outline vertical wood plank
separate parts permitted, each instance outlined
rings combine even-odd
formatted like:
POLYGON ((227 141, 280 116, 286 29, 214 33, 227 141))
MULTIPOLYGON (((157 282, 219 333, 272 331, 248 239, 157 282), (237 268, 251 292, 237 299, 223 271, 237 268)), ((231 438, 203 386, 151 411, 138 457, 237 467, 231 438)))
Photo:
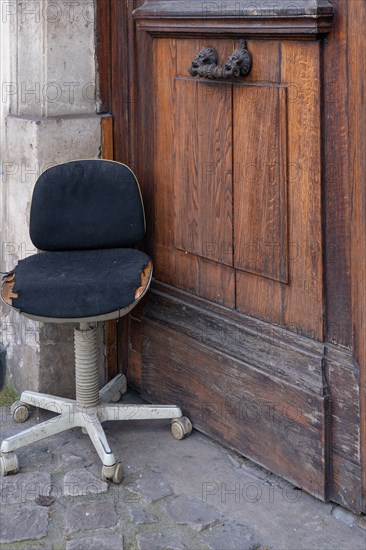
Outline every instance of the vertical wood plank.
POLYGON ((251 40, 248 43, 248 48, 254 61, 250 73, 245 78, 245 82, 249 83, 254 82, 281 83, 281 74, 279 61, 280 47, 280 41, 276 40, 251 40))
POLYGON ((174 179, 174 163, 176 158, 174 132, 175 128, 174 121, 175 116, 173 99, 176 93, 176 82, 174 78, 176 71, 177 45, 175 40, 162 39, 154 41, 154 66, 153 79, 155 84, 154 111, 154 118, 160 122, 154 125, 154 162, 153 166, 154 188, 154 266, 154 275, 157 279, 170 284, 174 284, 175 268, 174 241, 174 188, 173 183, 174 179))
POLYGON ((366 23, 366 4, 362 2, 352 2, 348 6, 348 43, 349 95, 348 102, 350 129, 349 136, 351 140, 349 152, 350 166, 350 185, 352 192, 352 235, 351 248, 352 284, 353 340, 354 356, 359 368, 360 398, 361 475, 363 510, 366 511, 366 252, 366 153, 365 149, 366 123, 365 98, 366 76, 366 46, 363 33, 366 23))
POLYGON ((142 317, 146 298, 143 298, 131 312, 126 321, 120 328, 121 332, 119 336, 119 343, 123 337, 123 341, 128 342, 128 347, 123 348, 123 358, 128 366, 126 374, 129 386, 137 391, 141 391, 142 363, 142 348, 141 344, 142 326, 142 317))
POLYGON ((176 85, 177 93, 177 119, 176 138, 178 146, 174 185, 175 228, 175 245, 182 250, 227 265, 232 265, 232 112, 231 108, 232 88, 230 84, 210 84, 188 80, 178 80, 176 85))
MULTIPOLYGON (((160 122, 154 125, 154 243, 155 277, 162 281, 175 285, 185 290, 199 294, 199 261, 198 257, 176 249, 175 203, 177 190, 176 185, 183 186, 191 170, 195 170, 195 163, 197 159, 197 149, 194 158, 189 162, 184 162, 186 152, 177 136, 180 131, 181 124, 189 122, 181 119, 179 96, 177 89, 176 73, 177 69, 177 41, 168 39, 154 40, 154 81, 156 86, 154 116, 160 122)), ((195 139, 195 134, 189 132, 184 142, 188 147, 191 139, 195 139)), ((189 208, 194 208, 194 198, 191 191, 188 195, 189 208)), ((195 228, 191 225, 190 230, 191 239, 195 239, 195 228)), ((185 105, 183 109, 185 115, 188 109, 185 105)), ((181 222, 185 225, 185 216, 181 222)))
POLYGON ((129 146, 128 141, 125 136, 128 135, 129 121, 127 108, 128 102, 128 52, 126 47, 120 47, 127 44, 127 2, 117 2, 112 0, 110 3, 110 31, 113 39, 111 51, 110 64, 112 68, 111 81, 111 111, 115 117, 116 123, 114 127, 114 158, 116 160, 128 163, 129 153, 129 146))
POLYGON ((199 139, 200 199, 200 215, 202 256, 220 263, 233 266, 232 254, 233 247, 232 236, 233 232, 232 213, 233 196, 232 191, 232 86, 227 84, 221 85, 201 84, 198 88, 198 102, 197 106, 199 139))
MULTIPOLYGON (((322 244, 321 233, 321 172, 320 163, 321 151, 320 128, 320 98, 319 43, 305 43, 283 42, 282 47, 281 60, 282 84, 287 87, 288 122, 287 127, 288 173, 288 258, 289 284, 285 284, 237 270, 237 308, 246 313, 276 323, 282 324, 293 330, 318 339, 322 339, 323 329, 322 244)), ((250 253, 262 261, 260 248, 254 244, 250 253)), ((240 218, 241 212, 239 208, 235 218, 235 224, 240 218)), ((241 146, 237 143, 238 155, 241 146)))
POLYGON ((118 365, 118 341, 117 324, 116 320, 112 320, 104 322, 104 330, 105 352, 106 356, 105 358, 107 375, 107 379, 110 380, 114 378, 119 372, 118 365))
POLYGON ((281 60, 282 81, 291 89, 288 105, 288 134, 289 180, 288 198, 289 202, 289 228, 290 242, 298 246, 299 257, 290 263, 290 284, 284 294, 283 306, 285 324, 295 326, 303 327, 308 335, 317 339, 323 339, 323 287, 322 254, 321 199, 321 136, 319 43, 303 43, 283 42, 281 60))
MULTIPOLYGON (((235 274, 236 280, 236 309, 248 315, 274 323, 279 325, 283 323, 282 298, 282 291, 280 283, 271 279, 257 276, 257 275, 239 270, 236 270, 235 274)), ((255 247, 251 254, 259 254, 255 247)))
POLYGON ((110 111, 111 99, 111 64, 110 59, 111 51, 110 28, 110 0, 98 0, 96 4, 95 16, 96 14, 95 28, 96 52, 98 75, 98 97, 99 101, 98 106, 98 112, 103 113, 110 111))
POLYGON ((101 153, 102 159, 110 160, 114 160, 113 151, 113 141, 114 143, 113 134, 113 118, 110 114, 109 116, 103 116, 101 119, 101 130, 102 138, 101 149, 101 153))
POLYGON ((326 323, 325 328, 327 340, 347 346, 352 345, 351 292, 351 207, 352 198, 349 177, 349 162, 348 158, 349 134, 347 78, 348 65, 347 54, 347 12, 349 0, 336 0, 337 13, 332 30, 324 44, 324 112, 323 116, 324 134, 324 160, 323 164, 324 180, 324 206, 323 210, 325 227, 325 277, 326 323))
MULTIPOLYGON (((118 374, 118 341, 117 320, 111 320, 104 323, 105 358, 106 363, 107 379, 110 380, 118 374)), ((113 160, 113 120, 112 116, 103 116, 101 119, 101 146, 102 158, 108 160, 113 160)), ((123 342, 120 339, 121 347, 123 342)))
POLYGON ((242 86, 234 86, 234 169, 235 203, 234 207, 235 217, 235 268, 247 271, 285 283, 288 283, 287 191, 286 110, 286 90, 282 88, 262 86, 258 87, 242 86))
MULTIPOLYGON (((253 123, 256 116, 256 105, 258 100, 261 104, 261 94, 266 93, 267 88, 257 87, 243 89, 240 87, 234 91, 233 111, 234 115, 234 216, 235 238, 235 263, 249 266, 252 262, 261 266, 262 256, 266 256, 259 245, 257 235, 252 231, 253 238, 248 238, 244 230, 251 227, 252 219, 260 219, 262 210, 261 196, 257 195, 259 202, 256 206, 258 211, 250 210, 249 198, 244 190, 243 182, 247 182, 252 189, 255 200, 257 180, 250 182, 253 177, 253 161, 262 151, 258 151, 259 141, 265 144, 265 149, 270 155, 274 153, 270 148, 270 143, 274 144, 271 134, 271 119, 278 119, 278 112, 272 102, 268 105, 262 105, 262 111, 267 112, 267 125, 260 123, 259 128, 252 125, 250 132, 246 126, 247 122, 247 108, 252 118, 253 123), (252 139, 256 142, 257 147, 250 150, 252 139), (240 202, 246 210, 246 217, 239 207, 240 202), (243 151, 247 153, 245 161, 243 158, 243 151), (245 102, 245 97, 250 98, 250 102, 245 102), (248 247, 244 245, 249 240, 248 247)), ((282 303, 282 290, 279 282, 256 274, 237 269, 235 274, 236 284, 236 308, 246 314, 279 324, 283 321, 282 303)), ((280 44, 276 41, 251 41, 249 47, 254 59, 258 59, 245 82, 254 84, 260 82, 261 86, 271 82, 280 83, 281 79, 280 56, 280 44)), ((278 93, 269 89, 268 94, 274 94, 278 93)), ((282 204, 281 209, 286 205, 282 204)))
POLYGON ((200 255, 202 248, 201 235, 202 231, 200 215, 201 211, 200 196, 200 183, 199 178, 202 159, 200 158, 199 141, 199 130, 198 95, 200 85, 194 81, 178 80, 175 85, 176 97, 174 104, 176 122, 175 126, 176 136, 176 159, 172 184, 174 188, 174 240, 175 246, 185 252, 200 255))
POLYGON ((179 41, 179 48, 176 40, 160 39, 154 41, 155 120, 159 121, 154 130, 154 202, 155 236, 154 243, 155 277, 160 280, 219 303, 232 307, 234 303, 234 275, 223 263, 232 263, 232 228, 231 223, 232 207, 231 184, 231 98, 230 85, 220 86, 219 91, 214 91, 203 83, 177 78, 178 63, 186 68, 190 56, 187 51, 197 52, 202 46, 198 40, 179 41), (204 261, 202 256, 214 257, 215 261, 204 261), (216 110, 209 104, 213 96, 216 110), (221 136, 222 126, 225 130, 221 136))
POLYGON ((235 273, 233 268, 202 258, 200 260, 200 283, 199 296, 206 299, 231 308, 235 308, 235 273))

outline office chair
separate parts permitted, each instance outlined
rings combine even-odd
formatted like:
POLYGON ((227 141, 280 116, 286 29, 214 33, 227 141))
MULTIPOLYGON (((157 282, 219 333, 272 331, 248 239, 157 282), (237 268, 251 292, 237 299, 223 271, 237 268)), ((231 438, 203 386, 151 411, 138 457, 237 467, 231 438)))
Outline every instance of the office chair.
POLYGON ((59 415, 3 441, 0 448, 0 476, 18 471, 18 461, 14 450, 71 428, 80 427, 88 434, 103 464, 102 477, 120 484, 123 475, 121 462, 117 461, 108 443, 101 424, 108 420, 172 419, 172 435, 180 440, 193 430, 189 419, 183 416, 180 408, 174 405, 126 404, 105 402, 113 399, 113 393, 124 388, 124 375, 119 375, 100 391, 97 355, 97 322, 119 318, 129 313, 147 292, 152 278, 152 260, 143 252, 134 248, 143 238, 145 231, 145 216, 139 185, 135 176, 127 166, 113 161, 99 160, 82 160, 69 162, 48 168, 39 178, 33 192, 30 216, 30 237, 35 247, 43 252, 21 259, 15 269, 4 277, 1 293, 3 301, 25 316, 36 321, 57 323, 74 322, 80 324, 74 331, 76 400, 24 390, 19 401, 12 405, 13 419, 21 423, 28 418, 30 406, 56 411, 59 415))

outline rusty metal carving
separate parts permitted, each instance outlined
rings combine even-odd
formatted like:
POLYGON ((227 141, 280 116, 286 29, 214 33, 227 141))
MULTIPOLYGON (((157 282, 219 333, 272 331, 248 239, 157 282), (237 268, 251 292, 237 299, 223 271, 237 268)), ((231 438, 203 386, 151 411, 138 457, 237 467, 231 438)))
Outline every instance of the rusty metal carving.
POLYGON ((247 44, 245 40, 240 40, 239 46, 228 58, 224 65, 218 65, 218 53, 212 46, 204 46, 196 56, 188 70, 191 76, 212 79, 230 79, 248 75, 252 66, 252 57, 247 48, 247 44))

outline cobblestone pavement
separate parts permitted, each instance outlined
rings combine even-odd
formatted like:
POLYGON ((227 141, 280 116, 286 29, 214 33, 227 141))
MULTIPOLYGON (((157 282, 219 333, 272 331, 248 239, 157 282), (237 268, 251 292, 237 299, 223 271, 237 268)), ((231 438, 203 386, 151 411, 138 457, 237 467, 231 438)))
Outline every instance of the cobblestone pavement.
MULTIPOLYGON (((177 550, 243 550, 248 549, 275 550, 315 549, 366 550, 366 532, 365 517, 359 517, 331 503, 323 503, 297 489, 290 484, 196 432, 183 441, 176 441, 170 434, 169 421, 132 422, 105 423, 106 433, 115 455, 123 462, 124 478, 120 486, 102 480, 99 459, 87 436, 77 428, 19 450, 20 473, 0 479, 0 549, 99 550, 177 550)), ((49 417, 45 412, 35 413, 26 424, 14 424, 8 407, 1 410, 1 439, 49 417)))

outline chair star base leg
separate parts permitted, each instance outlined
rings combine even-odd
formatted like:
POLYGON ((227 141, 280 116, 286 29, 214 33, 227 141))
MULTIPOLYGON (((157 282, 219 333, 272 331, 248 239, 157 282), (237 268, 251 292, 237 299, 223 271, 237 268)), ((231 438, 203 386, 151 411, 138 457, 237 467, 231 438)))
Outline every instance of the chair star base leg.
POLYGON ((94 407, 82 407, 74 400, 28 391, 22 393, 20 403, 58 413, 58 415, 32 427, 20 433, 3 440, 0 449, 0 477, 18 470, 18 462, 14 452, 19 448, 73 428, 80 427, 87 433, 103 464, 102 477, 119 484, 122 479, 122 465, 116 459, 109 445, 102 426, 102 422, 109 421, 167 419, 172 419, 172 435, 177 439, 181 439, 190 433, 192 428, 190 421, 182 415, 181 409, 174 405, 167 405, 100 403, 94 407))

